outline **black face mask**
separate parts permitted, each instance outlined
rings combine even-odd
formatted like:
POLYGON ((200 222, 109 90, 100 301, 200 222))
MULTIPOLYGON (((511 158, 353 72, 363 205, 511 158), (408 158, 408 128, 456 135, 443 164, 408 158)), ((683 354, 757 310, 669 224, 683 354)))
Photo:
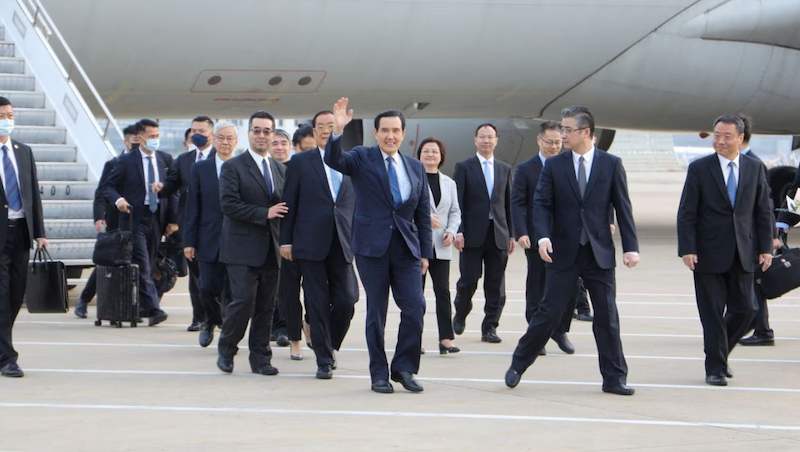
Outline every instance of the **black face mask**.
POLYGON ((132 143, 131 146, 131 150, 135 150, 139 148, 139 143, 132 143))
POLYGON ((208 141, 208 137, 205 136, 198 133, 196 133, 191 136, 191 140, 194 145, 199 149, 203 148, 207 145, 208 141))

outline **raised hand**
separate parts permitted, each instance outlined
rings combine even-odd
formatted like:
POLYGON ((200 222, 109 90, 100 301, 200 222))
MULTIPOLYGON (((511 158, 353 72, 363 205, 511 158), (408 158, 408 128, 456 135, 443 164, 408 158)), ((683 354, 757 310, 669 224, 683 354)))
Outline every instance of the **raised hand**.
POLYGON ((353 111, 351 108, 348 112, 347 108, 349 99, 347 98, 341 98, 333 105, 334 123, 334 134, 339 135, 343 133, 345 126, 351 122, 353 117, 353 111))

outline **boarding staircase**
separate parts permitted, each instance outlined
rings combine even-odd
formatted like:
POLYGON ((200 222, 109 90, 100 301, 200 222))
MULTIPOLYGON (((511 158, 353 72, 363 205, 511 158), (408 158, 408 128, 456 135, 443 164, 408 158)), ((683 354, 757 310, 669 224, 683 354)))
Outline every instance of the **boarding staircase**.
MULTIPOLYGON (((55 37, 59 40, 59 50, 74 59, 38 0, 0 0, 0 96, 10 99, 15 111, 15 128, 11 137, 30 146, 34 155, 42 200, 46 233, 50 244, 49 251, 53 259, 66 262, 71 284, 78 283, 82 268, 93 265, 91 260, 96 234, 93 225, 92 205, 98 177, 104 162, 115 154, 110 143, 112 134, 117 144, 121 144, 121 133, 99 97, 91 100, 97 105, 98 101, 107 114, 105 129, 99 124, 74 85, 77 61, 70 61, 70 71, 66 71, 48 42, 55 37), (24 42, 25 48, 15 42, 14 35, 24 42)), ((78 71, 85 79, 78 80, 84 85, 91 84, 78 65, 78 71)))

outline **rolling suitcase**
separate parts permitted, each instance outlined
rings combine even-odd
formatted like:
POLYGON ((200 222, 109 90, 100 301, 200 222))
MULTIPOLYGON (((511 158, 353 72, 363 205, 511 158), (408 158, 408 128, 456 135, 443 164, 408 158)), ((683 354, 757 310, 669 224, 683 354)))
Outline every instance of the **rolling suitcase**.
POLYGON ((105 319, 120 329, 123 323, 130 323, 130 327, 135 327, 140 320, 139 313, 139 267, 135 264, 128 265, 112 266, 108 267, 100 265, 96 266, 97 276, 97 319, 94 324, 99 327, 105 319))

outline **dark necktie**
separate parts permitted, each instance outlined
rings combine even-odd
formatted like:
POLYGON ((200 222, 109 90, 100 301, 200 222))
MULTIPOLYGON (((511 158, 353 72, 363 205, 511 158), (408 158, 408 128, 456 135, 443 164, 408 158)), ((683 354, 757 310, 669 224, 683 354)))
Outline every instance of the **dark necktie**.
POLYGON ((264 178, 270 195, 274 194, 274 188, 272 183, 270 171, 265 157, 262 161, 262 166, 264 178))
POLYGON ((157 212, 158 206, 157 194, 153 191, 153 184, 155 181, 155 169, 153 165, 153 156, 147 156, 148 164, 148 198, 149 210, 153 213, 157 212))
POLYGON ((19 211, 22 207, 22 203, 20 191, 16 174, 12 163, 8 155, 8 148, 4 145, 2 146, 3 156, 3 162, 6 185, 6 196, 9 208, 15 211, 19 211))
POLYGON ((394 166, 395 162, 393 158, 387 156, 386 160, 388 164, 387 169, 391 192, 394 204, 394 209, 399 208, 402 203, 402 198, 399 186, 398 178, 396 170, 394 166))
POLYGON ((734 162, 729 162, 728 166, 729 168, 729 173, 727 183, 727 190, 730 200, 732 208, 735 206, 736 193, 737 187, 737 182, 734 170, 735 165, 734 162))
POLYGON ((204 158, 202 153, 198 150, 197 153, 197 157, 196 162, 199 162, 203 160, 204 158))
MULTIPOLYGON (((578 178, 578 185, 581 198, 583 199, 585 193, 587 182, 585 160, 582 155, 579 159, 579 166, 577 180, 578 178)), ((585 222, 581 227, 580 244, 585 246, 589 241, 588 232, 587 234, 585 222)))

